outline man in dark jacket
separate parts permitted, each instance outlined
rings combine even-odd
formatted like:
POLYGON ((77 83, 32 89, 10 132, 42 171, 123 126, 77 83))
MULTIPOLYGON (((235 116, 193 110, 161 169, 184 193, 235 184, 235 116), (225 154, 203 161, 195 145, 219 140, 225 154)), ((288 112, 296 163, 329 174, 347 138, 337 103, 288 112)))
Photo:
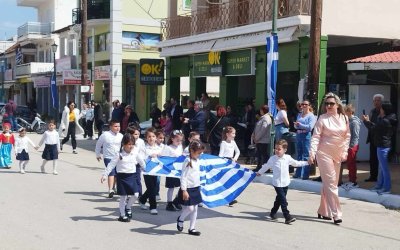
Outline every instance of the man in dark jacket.
MULTIPOLYGON (((187 103, 188 110, 185 112, 183 116, 184 118, 193 119, 196 113, 195 109, 194 111, 194 105, 196 103, 192 100, 188 100, 187 103)), ((188 145, 189 141, 188 140, 189 135, 191 131, 190 124, 187 123, 183 123, 182 127, 183 133, 185 137, 185 145, 188 145)))
POLYGON ((102 108, 100 104, 95 102, 96 101, 92 101, 92 106, 94 106, 94 119, 96 128, 98 131, 98 139, 102 133, 103 125, 104 125, 103 116, 103 112, 102 108))
POLYGON ((199 133, 201 141, 205 142, 205 137, 204 139, 205 134, 206 120, 205 112, 202 109, 203 105, 201 101, 196 101, 194 105, 195 115, 192 119, 185 118, 183 123, 190 124, 191 128, 191 131, 195 131, 199 133))
POLYGON ((152 126, 155 128, 159 129, 160 127, 161 110, 157 107, 157 103, 152 103, 151 106, 150 117, 152 120, 152 126))
MULTIPOLYGON (((378 173, 378 166, 379 164, 377 156, 377 148, 373 140, 374 137, 373 130, 367 127, 367 122, 363 117, 363 122, 365 126, 366 126, 368 130, 368 134, 366 143, 370 143, 370 174, 369 178, 364 181, 369 182, 375 182, 377 181, 378 173)), ((369 121, 373 123, 377 122, 381 107, 382 107, 382 103, 384 100, 384 96, 380 94, 377 94, 373 96, 373 101, 374 109, 371 110, 369 114, 369 121)))
POLYGON ((180 130, 182 126, 182 122, 181 118, 183 115, 183 109, 177 102, 175 98, 172 98, 170 99, 171 105, 168 111, 171 114, 173 127, 174 130, 180 130))

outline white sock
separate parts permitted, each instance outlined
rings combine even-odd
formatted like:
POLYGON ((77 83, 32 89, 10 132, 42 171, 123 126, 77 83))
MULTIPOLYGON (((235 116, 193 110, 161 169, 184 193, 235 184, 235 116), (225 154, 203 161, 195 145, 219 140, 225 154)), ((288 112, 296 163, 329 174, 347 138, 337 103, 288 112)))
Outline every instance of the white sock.
POLYGON ((23 164, 23 170, 25 170, 27 165, 29 161, 24 161, 23 164))
POLYGON ((183 221, 178 223, 180 225, 178 226, 183 226, 183 222, 189 214, 190 215, 194 210, 194 206, 182 206, 184 207, 180 216, 178 220, 183 221))
POLYGON ((195 226, 197 218, 198 205, 195 205, 193 211, 190 215, 190 225, 189 230, 191 230, 195 229, 195 226))
POLYGON ((126 203, 128 196, 126 195, 121 195, 120 197, 119 206, 120 214, 123 218, 125 215, 125 209, 126 203))
POLYGON ((136 193, 132 196, 129 196, 127 202, 126 207, 127 209, 131 209, 134 202, 138 199, 138 195, 140 194, 136 193))
POLYGON ((173 200, 173 196, 174 188, 168 188, 167 193, 167 202, 172 202, 173 200))
POLYGON ((53 160, 53 172, 57 172, 57 160, 53 160))
POLYGON ((44 171, 45 171, 45 166, 47 162, 47 160, 43 160, 41 167, 41 170, 44 171))
POLYGON ((19 161, 19 165, 20 171, 23 171, 24 170, 23 163, 25 161, 19 161))

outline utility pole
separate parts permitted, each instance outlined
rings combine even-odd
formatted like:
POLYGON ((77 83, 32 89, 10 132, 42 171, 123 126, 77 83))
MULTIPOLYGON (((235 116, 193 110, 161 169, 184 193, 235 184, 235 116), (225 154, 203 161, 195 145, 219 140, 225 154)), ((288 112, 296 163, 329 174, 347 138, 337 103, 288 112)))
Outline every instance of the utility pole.
MULTIPOLYGON (((88 47, 87 26, 87 0, 81 0, 81 82, 82 86, 87 84, 87 79, 88 75, 87 74, 88 68, 87 63, 88 47)), ((91 54, 92 53, 94 53, 94 48, 92 48, 91 54)), ((80 93, 80 88, 79 91, 80 93)))
POLYGON ((309 52, 308 75, 307 90, 308 98, 313 106, 318 109, 319 108, 318 101, 319 82, 320 60, 320 49, 321 33, 322 11, 322 0, 312 0, 311 12, 310 39, 309 52))

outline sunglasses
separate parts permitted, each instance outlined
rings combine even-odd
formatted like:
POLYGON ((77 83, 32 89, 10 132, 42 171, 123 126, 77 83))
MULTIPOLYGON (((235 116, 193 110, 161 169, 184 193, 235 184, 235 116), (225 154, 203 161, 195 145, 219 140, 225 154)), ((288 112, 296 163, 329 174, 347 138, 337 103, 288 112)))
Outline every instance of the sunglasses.
POLYGON ((334 102, 325 102, 325 106, 333 106, 337 103, 334 102))

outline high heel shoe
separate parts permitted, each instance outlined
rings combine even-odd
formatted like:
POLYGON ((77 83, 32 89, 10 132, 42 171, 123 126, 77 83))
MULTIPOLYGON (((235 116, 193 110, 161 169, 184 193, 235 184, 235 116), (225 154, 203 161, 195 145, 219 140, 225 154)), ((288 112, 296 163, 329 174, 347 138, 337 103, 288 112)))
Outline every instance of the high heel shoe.
POLYGON ((185 221, 180 221, 180 216, 178 216, 177 221, 177 230, 181 232, 183 231, 183 225, 181 226, 179 226, 179 223, 183 223, 185 221))
POLYGON ((324 216, 322 216, 322 215, 318 213, 318 219, 329 220, 333 219, 332 218, 324 216))
POLYGON ((334 224, 338 225, 338 224, 342 223, 342 219, 336 219, 338 220, 334 219, 334 224))

